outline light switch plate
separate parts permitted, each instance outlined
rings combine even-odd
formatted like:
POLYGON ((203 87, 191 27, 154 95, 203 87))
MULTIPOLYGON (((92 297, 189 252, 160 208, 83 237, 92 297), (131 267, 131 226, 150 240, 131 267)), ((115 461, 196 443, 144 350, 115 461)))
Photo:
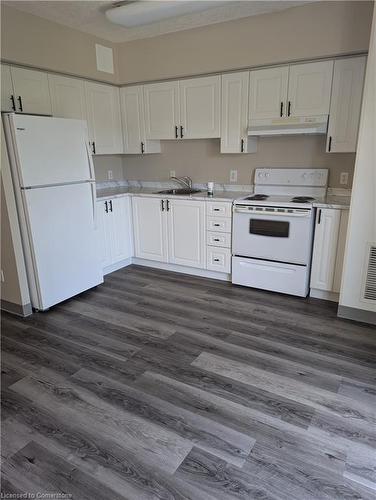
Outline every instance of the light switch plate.
POLYGON ((172 177, 176 177, 176 171, 174 170, 170 170, 170 179, 172 177))
POLYGON ((112 170, 108 170, 108 180, 113 180, 113 172, 112 170))

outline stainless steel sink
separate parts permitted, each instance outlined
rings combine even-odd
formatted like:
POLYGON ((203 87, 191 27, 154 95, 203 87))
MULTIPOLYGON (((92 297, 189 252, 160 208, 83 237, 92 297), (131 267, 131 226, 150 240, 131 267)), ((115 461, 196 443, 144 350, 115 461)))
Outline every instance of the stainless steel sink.
POLYGON ((175 189, 171 189, 159 191, 153 194, 157 194, 176 195, 188 195, 201 192, 201 190, 197 189, 181 188, 177 188, 175 189))

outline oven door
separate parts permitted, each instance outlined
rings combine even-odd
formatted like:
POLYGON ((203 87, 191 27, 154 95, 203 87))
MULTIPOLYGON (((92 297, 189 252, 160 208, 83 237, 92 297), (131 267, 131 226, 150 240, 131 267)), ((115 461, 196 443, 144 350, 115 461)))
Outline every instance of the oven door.
POLYGON ((307 265, 310 261, 312 246, 313 222, 314 209, 308 208, 289 208, 245 206, 236 205, 234 209, 233 238, 233 255, 296 264, 307 265))

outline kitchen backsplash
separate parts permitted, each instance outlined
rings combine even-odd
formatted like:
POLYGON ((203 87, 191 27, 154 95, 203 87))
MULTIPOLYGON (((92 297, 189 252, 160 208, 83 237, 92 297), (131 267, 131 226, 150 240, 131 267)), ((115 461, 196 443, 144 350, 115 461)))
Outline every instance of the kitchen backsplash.
POLYGON ((108 170, 112 171, 114 180, 127 179, 133 181, 168 181, 171 170, 178 176, 189 175, 195 183, 203 184, 210 180, 220 184, 230 184, 230 175, 230 170, 237 170, 237 180, 231 184, 244 185, 253 184, 253 175, 255 168, 266 167, 329 168, 329 187, 351 189, 355 158, 355 153, 325 153, 325 136, 285 136, 283 137, 260 138, 258 144, 258 152, 251 154, 219 154, 220 143, 219 139, 212 139, 177 141, 161 141, 162 154, 136 155, 100 156, 94 158, 96 175, 98 182, 108 180, 108 170), (340 185, 340 172, 346 172, 350 175, 348 185, 340 185))

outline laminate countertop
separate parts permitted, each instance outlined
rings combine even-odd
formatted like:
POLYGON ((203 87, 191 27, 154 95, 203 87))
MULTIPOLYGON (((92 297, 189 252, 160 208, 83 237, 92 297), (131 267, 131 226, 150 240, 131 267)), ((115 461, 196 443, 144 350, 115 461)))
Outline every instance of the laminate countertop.
MULTIPOLYGON (((101 200, 119 197, 127 195, 133 196, 132 195, 162 198, 171 198, 213 201, 223 201, 232 202, 237 199, 244 197, 251 193, 248 191, 216 191, 211 197, 204 191, 189 195, 174 195, 158 194, 158 188, 121 187, 115 187, 113 188, 105 188, 97 190, 97 200, 101 200)), ((313 207, 320 208, 349 209, 351 197, 348 196, 328 194, 324 199, 313 202, 313 207)))
POLYGON ((158 190, 162 190, 162 188, 146 188, 124 187, 117 187, 115 188, 106 188, 97 190, 97 199, 99 200, 127 195, 132 195, 165 198, 171 198, 186 199, 212 201, 210 200, 232 202, 237 199, 244 197, 250 194, 250 192, 236 191, 232 192, 228 191, 217 191, 210 197, 205 190, 191 195, 182 195, 158 194, 158 190))

